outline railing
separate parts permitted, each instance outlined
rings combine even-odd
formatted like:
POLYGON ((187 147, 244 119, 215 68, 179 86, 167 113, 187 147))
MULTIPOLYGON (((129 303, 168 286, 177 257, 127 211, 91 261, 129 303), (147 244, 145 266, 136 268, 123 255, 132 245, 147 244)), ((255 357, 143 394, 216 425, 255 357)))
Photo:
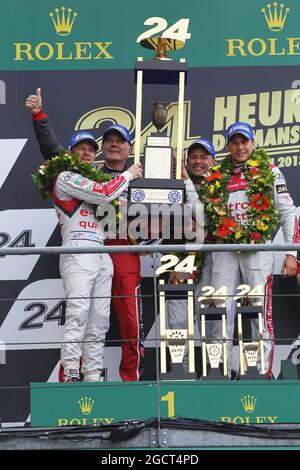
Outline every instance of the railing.
MULTIPOLYGON (((256 252, 261 251, 276 252, 297 251, 300 245, 296 244, 269 244, 245 245, 237 244, 233 245, 199 244, 194 244, 178 245, 175 244, 171 245, 138 245, 112 246, 80 247, 32 247, 0 248, 0 257, 5 256, 14 256, 67 254, 104 253, 134 253, 138 254, 142 252, 153 256, 153 294, 141 295, 141 299, 153 298, 154 304, 154 322, 158 317, 158 295, 155 271, 159 264, 158 254, 167 253, 210 252, 256 252)), ((63 342, 59 341, 42 341, 39 343, 23 343, 5 342, 5 338, 1 338, 1 327, 0 330, 0 365, 3 360, 6 346, 13 350, 15 346, 44 344, 45 346, 50 345, 57 345, 58 350, 63 342)), ((156 322, 156 332, 155 339, 146 339, 145 342, 149 341, 155 342, 156 358, 156 380, 159 385, 159 352, 160 342, 159 337, 158 322, 156 322)), ((29 384, 9 386, 4 385, 0 386, 0 391, 11 390, 15 389, 20 390, 29 389, 29 384)), ((0 300, 0 302, 6 301, 43 300, 49 300, 44 298, 34 299, 13 299, 8 296, 0 300)), ((290 343, 297 339, 298 332, 294 332, 297 334, 292 338, 275 338, 290 343)), ((280 296, 300 296, 300 289, 298 294, 279 294, 273 293, 273 297, 280 296)), ((120 339, 108 339, 104 343, 121 343, 120 339)), ((55 298, 51 297, 51 300, 61 300, 61 297, 55 298)), ((123 339, 122 341, 134 341, 132 339, 123 339)), ((107 295, 107 297, 113 298, 113 296, 107 295)), ((160 416, 159 409, 157 415, 160 416)), ((1 366, 0 368, 0 377, 1 375, 1 366)))
POLYGON ((272 251, 277 252, 296 251, 300 249, 300 244, 192 244, 178 245, 175 244, 171 245, 139 245, 105 246, 105 245, 94 247, 33 247, 11 248, 0 248, 0 256, 15 255, 54 254, 66 254, 101 253, 124 253, 129 252, 138 254, 142 252, 147 254, 156 253, 187 252, 191 251, 208 252, 255 252, 260 251, 267 252, 272 251))

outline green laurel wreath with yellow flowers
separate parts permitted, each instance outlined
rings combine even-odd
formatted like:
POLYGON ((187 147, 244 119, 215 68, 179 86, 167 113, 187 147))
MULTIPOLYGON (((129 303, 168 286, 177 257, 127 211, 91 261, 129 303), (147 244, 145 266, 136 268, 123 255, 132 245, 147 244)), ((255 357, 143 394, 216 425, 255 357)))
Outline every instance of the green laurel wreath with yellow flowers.
MULTIPOLYGON (((70 155, 64 151, 61 151, 58 155, 47 161, 37 169, 37 171, 31 176, 34 182, 36 187, 44 200, 47 200, 51 195, 54 182, 57 177, 61 172, 66 171, 79 174, 84 177, 96 182, 107 182, 112 179, 112 175, 103 172, 91 166, 90 164, 80 161, 77 154, 72 154, 70 155)), ((118 198, 110 202, 116 209, 116 218, 118 222, 119 210, 119 198, 118 198)))
POLYGON ((270 167, 269 159, 264 149, 253 151, 251 158, 245 162, 242 171, 248 183, 246 191, 246 196, 249 202, 246 211, 247 225, 241 224, 232 217, 228 204, 229 193, 227 189, 227 185, 231 178, 235 167, 229 154, 225 157, 221 164, 214 166, 206 176, 204 182, 199 189, 199 195, 205 207, 212 234, 217 237, 218 243, 234 243, 251 244, 263 243, 271 239, 272 234, 278 225, 279 219, 278 212, 275 206, 273 192, 275 176, 270 167))

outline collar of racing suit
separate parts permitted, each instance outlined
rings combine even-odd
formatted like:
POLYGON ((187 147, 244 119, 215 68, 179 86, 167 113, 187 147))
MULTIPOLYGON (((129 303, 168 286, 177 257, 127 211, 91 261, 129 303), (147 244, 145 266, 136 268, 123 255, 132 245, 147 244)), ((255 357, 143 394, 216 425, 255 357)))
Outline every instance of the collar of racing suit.
POLYGON ((239 164, 235 165, 231 173, 233 174, 237 174, 243 172, 245 168, 245 164, 243 163, 244 164, 239 164))
POLYGON ((103 167, 100 169, 104 172, 112 174, 120 174, 124 172, 125 171, 126 171, 127 166, 126 164, 122 170, 116 170, 110 167, 105 163, 104 163, 103 167))

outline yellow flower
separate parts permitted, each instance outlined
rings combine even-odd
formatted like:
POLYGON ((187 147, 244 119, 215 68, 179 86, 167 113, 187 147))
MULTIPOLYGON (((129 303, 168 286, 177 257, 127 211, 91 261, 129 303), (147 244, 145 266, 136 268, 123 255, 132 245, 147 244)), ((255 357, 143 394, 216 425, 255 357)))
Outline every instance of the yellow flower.
POLYGON ((219 171, 219 170, 221 167, 221 165, 215 165, 213 168, 214 171, 219 171))
POLYGON ((216 181, 215 183, 215 187, 216 189, 220 188, 221 185, 219 181, 216 181))
POLYGON ((212 193, 216 192, 215 191, 215 185, 211 185, 209 188, 209 192, 212 193))
POLYGON ((265 184, 266 182, 265 178, 259 178, 258 177, 257 182, 265 184))
POLYGON ((247 161, 247 166, 256 167, 260 165, 260 162, 257 160, 256 160, 251 159, 247 161))
POLYGON ((265 214, 261 216, 261 220, 265 221, 269 221, 270 220, 270 216, 266 214, 265 214))
POLYGON ((262 231, 264 231, 268 230, 268 226, 263 222, 261 221, 257 224, 257 228, 262 231))
POLYGON ((239 231, 235 233, 235 239, 239 239, 242 235, 243 234, 239 231))
POLYGON ((226 211, 221 207, 219 206, 215 206, 213 207, 215 211, 218 215, 222 216, 226 215, 226 211))
POLYGON ((41 175, 45 175, 45 170, 44 172, 45 168, 45 165, 41 165, 38 170, 38 171, 41 175))

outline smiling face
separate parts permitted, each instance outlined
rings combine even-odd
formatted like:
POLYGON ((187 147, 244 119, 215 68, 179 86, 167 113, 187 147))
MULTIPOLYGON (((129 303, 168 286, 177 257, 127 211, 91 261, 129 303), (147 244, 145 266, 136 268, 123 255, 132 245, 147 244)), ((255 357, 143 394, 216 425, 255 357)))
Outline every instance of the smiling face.
POLYGON ((96 151, 94 145, 93 145, 88 141, 82 141, 77 144, 73 146, 71 150, 73 154, 74 153, 77 153, 79 156, 79 160, 85 163, 87 163, 91 164, 94 162, 96 155, 96 151))
POLYGON ((127 157, 131 154, 131 147, 129 143, 125 140, 119 132, 110 132, 105 138, 102 145, 102 152, 104 156, 105 162, 108 166, 114 169, 118 170, 122 170, 125 165, 127 157))
POLYGON ((227 144, 227 148, 230 153, 233 163, 237 165, 245 163, 251 156, 253 151, 255 148, 255 143, 253 139, 247 139, 244 135, 240 134, 234 134, 229 140, 227 144))
POLYGON ((214 162, 213 158, 205 148, 201 146, 197 146, 191 150, 187 158, 186 166, 188 173, 193 177, 198 177, 202 176, 213 166, 214 162))

